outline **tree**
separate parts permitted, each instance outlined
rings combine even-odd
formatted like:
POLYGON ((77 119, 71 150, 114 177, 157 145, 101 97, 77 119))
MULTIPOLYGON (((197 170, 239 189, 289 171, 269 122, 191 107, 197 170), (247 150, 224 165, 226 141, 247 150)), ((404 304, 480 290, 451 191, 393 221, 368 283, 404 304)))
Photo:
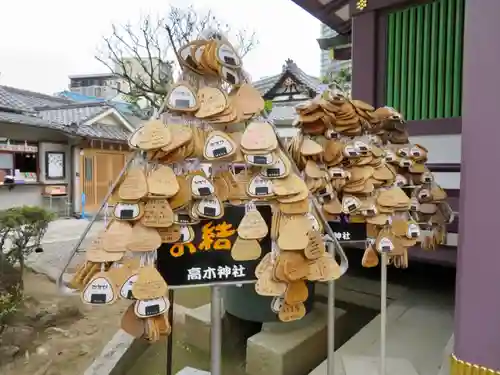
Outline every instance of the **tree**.
POLYGON ((34 251, 40 249, 40 243, 47 229, 50 222, 55 217, 52 213, 42 208, 33 206, 23 206, 0 211, 0 328, 5 318, 15 311, 22 295, 22 278, 24 270, 25 258, 34 251))
POLYGON ((191 6, 186 8, 170 7, 166 17, 155 18, 150 15, 141 18, 137 24, 113 25, 111 35, 103 38, 103 46, 96 58, 123 82, 125 87, 117 87, 118 92, 126 95, 129 101, 134 102, 145 101, 148 108, 159 108, 168 90, 169 85, 180 70, 175 57, 175 50, 199 36, 202 31, 210 29, 228 36, 242 58, 258 44, 255 32, 248 32, 244 29, 233 32, 229 25, 222 22, 215 17, 211 11, 200 13, 191 6))
POLYGON ((328 73, 328 75, 322 79, 322 82, 329 85, 329 88, 341 94, 346 97, 351 98, 352 73, 352 67, 350 63, 349 65, 342 68, 338 71, 328 73))

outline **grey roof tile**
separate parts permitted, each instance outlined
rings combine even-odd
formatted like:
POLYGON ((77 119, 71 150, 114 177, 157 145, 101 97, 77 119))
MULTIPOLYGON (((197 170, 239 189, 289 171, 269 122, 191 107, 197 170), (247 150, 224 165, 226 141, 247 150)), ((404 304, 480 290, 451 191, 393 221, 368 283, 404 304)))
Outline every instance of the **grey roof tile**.
MULTIPOLYGON (((122 126, 95 123, 91 125, 83 125, 83 123, 112 108, 104 102, 95 102, 93 103, 81 103, 49 108, 41 108, 38 112, 40 117, 48 121, 68 126, 73 125, 72 128, 76 130, 76 134, 85 137, 111 140, 124 141, 128 139, 130 132, 122 126)), ((128 121, 130 120, 129 116, 122 116, 128 121)))
POLYGON ((17 98, 11 95, 5 90, 1 87, 0 88, 0 108, 3 108, 8 110, 23 111, 28 111, 31 109, 28 107, 21 101, 17 98))
POLYGON ((30 91, 7 86, 0 86, 0 106, 2 106, 2 97, 8 103, 10 103, 10 108, 27 111, 34 111, 36 107, 47 106, 57 106, 74 103, 72 100, 40 93, 30 91))
POLYGON ((103 103, 79 103, 77 104, 72 104, 63 106, 38 108, 37 114, 42 118, 48 121, 67 125, 74 124, 72 123, 80 124, 92 118, 109 109, 110 107, 103 103))
MULTIPOLYGON (((90 126, 81 124, 112 108, 104 102, 79 103, 66 99, 0 85, 0 123, 9 123, 41 127, 59 130, 69 134, 85 137, 119 141, 126 141, 130 132, 126 129, 118 125, 106 125, 97 123, 90 126)), ((128 122, 134 121, 134 126, 140 121, 130 116, 124 116, 128 122)))
POLYGON ((84 137, 104 139, 111 140, 126 141, 131 132, 120 126, 108 125, 96 124, 91 125, 85 125, 77 127, 77 134, 84 137))
POLYGON ((55 129, 67 132, 72 132, 63 125, 52 123, 43 119, 39 118, 34 115, 15 113, 8 112, 4 112, 0 111, 0 123, 5 123, 20 124, 24 125, 55 129))
POLYGON ((296 63, 289 59, 288 59, 283 66, 283 69, 281 73, 273 76, 264 78, 260 80, 253 82, 254 87, 260 92, 263 97, 266 94, 278 83, 282 76, 288 72, 292 74, 299 82, 307 86, 311 90, 317 93, 320 93, 320 87, 321 81, 317 78, 309 75, 299 68, 296 63))

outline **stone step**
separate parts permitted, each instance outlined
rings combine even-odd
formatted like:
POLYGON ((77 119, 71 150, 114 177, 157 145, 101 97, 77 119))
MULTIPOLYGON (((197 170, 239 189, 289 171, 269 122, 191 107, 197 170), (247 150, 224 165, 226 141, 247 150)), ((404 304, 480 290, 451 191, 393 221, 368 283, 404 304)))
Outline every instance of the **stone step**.
MULTIPOLYGON (((345 355, 341 357, 345 371, 345 375, 380 375, 380 361, 378 357, 358 356, 353 356, 345 355)), ((402 358, 386 358, 386 370, 384 375, 419 375, 415 368, 409 360, 402 358)))
MULTIPOLYGON (((246 371, 248 375, 301 375, 306 373, 322 362, 327 354, 327 307, 322 304, 315 304, 313 311, 301 320, 290 323, 264 323, 262 331, 251 337, 247 341, 246 364, 246 371)), ((346 313, 340 309, 336 309, 336 320, 346 313)))
POLYGON ((210 375, 210 372, 205 371, 190 367, 186 367, 175 374, 178 375, 210 375))

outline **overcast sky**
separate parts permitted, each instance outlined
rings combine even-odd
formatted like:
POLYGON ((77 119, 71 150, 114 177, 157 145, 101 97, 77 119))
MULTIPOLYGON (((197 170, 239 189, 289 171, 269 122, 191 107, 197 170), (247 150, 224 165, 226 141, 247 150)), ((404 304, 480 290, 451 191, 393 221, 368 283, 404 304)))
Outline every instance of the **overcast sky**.
MULTIPOLYGON (((53 93, 66 89, 68 85, 68 75, 106 72, 106 70, 94 57, 102 36, 110 33, 110 24, 116 23, 136 22, 142 14, 160 15, 166 12, 169 3, 178 6, 190 2, 179 0, 15 0, 6 2, 1 6, 0 17, 0 84, 47 93, 53 93)), ((247 28, 257 31, 260 45, 244 59, 244 65, 254 79, 279 73, 285 60, 290 57, 308 74, 319 75, 319 48, 315 39, 319 37, 320 23, 290 0, 194 0, 190 3, 202 10, 212 9, 216 16, 230 24, 233 29, 247 28)))

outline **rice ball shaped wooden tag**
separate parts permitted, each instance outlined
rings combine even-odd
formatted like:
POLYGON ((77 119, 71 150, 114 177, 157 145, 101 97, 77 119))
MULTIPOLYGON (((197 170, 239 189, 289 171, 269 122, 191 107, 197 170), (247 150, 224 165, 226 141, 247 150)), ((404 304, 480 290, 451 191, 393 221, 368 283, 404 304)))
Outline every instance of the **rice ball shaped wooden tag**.
POLYGON ((276 280, 273 274, 273 267, 269 267, 263 271, 263 273, 259 276, 257 281, 255 285, 255 289, 256 293, 262 296, 271 296, 269 297, 282 296, 286 292, 287 284, 276 280))
POLYGON ((205 118, 217 115, 226 109, 228 103, 228 99, 226 94, 220 89, 216 87, 205 86, 198 91, 198 98, 200 105, 199 109, 195 115, 198 118, 205 118))
POLYGON ((299 281, 294 281, 288 284, 287 289, 285 295, 285 302, 291 305, 305 302, 309 295, 309 291, 304 281, 298 280, 299 281))
POLYGON ((226 133, 219 131, 212 131, 208 136, 205 142, 204 149, 204 158, 208 160, 215 160, 227 158, 233 156, 235 153, 237 148, 234 142, 226 133))
POLYGON ((237 237, 236 241, 235 241, 231 250, 231 254, 232 258, 236 261, 244 261, 255 260, 259 258, 262 254, 262 250, 258 241, 259 240, 248 239, 244 239, 240 237, 237 237))
POLYGON ((186 210, 181 210, 183 211, 178 211, 174 213, 174 222, 175 224, 184 225, 190 225, 190 226, 194 225, 199 224, 200 220, 198 217, 194 217, 186 210))
POLYGON ((211 198, 205 198, 201 200, 197 203, 197 213, 202 217, 209 219, 216 219, 221 218, 224 214, 224 208, 222 204, 216 196, 211 198))
POLYGON ((132 292, 133 296, 137 299, 143 300, 147 300, 159 298, 164 296, 168 293, 168 288, 166 282, 156 269, 155 267, 151 266, 145 266, 140 268, 138 272, 138 276, 136 281, 132 287, 132 292))
POLYGON ((173 111, 184 112, 196 112, 199 108, 199 104, 197 96, 194 89, 186 82, 181 82, 172 87, 172 88, 167 95, 167 99, 166 103, 167 107, 173 111))
POLYGON ((323 231, 323 227, 318 219, 313 213, 309 212, 304 216, 309 220, 313 231, 316 231, 322 233, 323 231))
POLYGON ((282 307, 278 314, 280 321, 285 322, 289 322, 302 319, 306 313, 305 305, 302 303, 293 304, 289 304, 285 302, 282 307))
POLYGON ((216 50, 216 58, 218 63, 229 68, 235 69, 240 68, 242 64, 241 60, 237 54, 233 47, 228 44, 224 43, 218 43, 216 50))
POLYGON ((171 205, 172 210, 176 210, 186 206, 190 203, 192 198, 189 184, 184 176, 177 176, 176 178, 179 189, 175 195, 169 199, 170 207, 171 205))
POLYGON ((103 250, 107 252, 117 252, 122 253, 126 251, 126 246, 132 234, 132 229, 131 225, 127 222, 123 221, 113 221, 109 226, 106 231, 103 232, 101 238, 101 245, 103 250))
POLYGON ((290 164, 287 158, 279 155, 271 165, 267 166, 261 170, 260 174, 265 177, 269 179, 277 179, 287 177, 290 171, 290 164))
POLYGON ((130 335, 134 337, 139 338, 143 336, 145 332, 145 328, 144 321, 135 315, 134 308, 135 304, 131 304, 125 312, 122 317, 121 324, 121 328, 130 335))
POLYGON ((179 240, 177 240, 181 243, 188 243, 193 241, 195 236, 195 235, 194 231, 192 227, 188 225, 180 225, 180 233, 179 240))
POLYGON ((139 149, 147 151, 157 149, 163 147, 167 145, 171 142, 172 136, 168 128, 159 120, 150 120, 143 125, 137 132, 133 133, 133 138, 131 138, 130 142, 139 149))
POLYGON ((116 301, 118 296, 113 283, 107 276, 105 272, 98 272, 92 279, 85 287, 82 292, 81 296, 82 300, 85 304, 99 305, 106 304, 110 304, 116 301))
POLYGON ((171 208, 167 199, 163 198, 164 199, 150 199, 146 202, 144 210, 144 215, 141 220, 141 224, 147 227, 156 228, 165 228, 169 227, 173 224, 173 220, 174 214, 171 208))
POLYGON ((286 222, 280 230, 278 240, 278 245, 281 250, 304 250, 307 246, 309 242, 309 238, 308 233, 311 229, 311 224, 309 220, 303 216, 299 216, 301 217, 294 218, 286 222))
POLYGON ((121 183, 118 189, 118 195, 121 200, 130 201, 137 201, 145 197, 148 193, 148 186, 146 176, 143 169, 139 167, 132 167, 126 174, 125 178, 121 183))
POLYGON ((225 66, 220 66, 219 70, 219 74, 221 78, 232 85, 239 85, 241 82, 240 76, 236 70, 229 68, 225 66))
POLYGON ((146 227, 140 223, 138 223, 132 228, 132 232, 126 246, 127 249, 132 252, 149 252, 157 250, 161 245, 162 241, 160 235, 156 229, 146 227))
POLYGON ((167 228, 158 228, 158 232, 161 238, 163 244, 164 243, 175 243, 179 241, 181 237, 181 230, 179 225, 175 224, 173 224, 173 225, 167 228))
POLYGON ((198 174, 193 174, 190 178, 191 193, 194 198, 200 198, 212 196, 215 192, 215 187, 207 178, 203 176, 198 174))
POLYGON ((116 220, 133 221, 137 221, 143 216, 144 212, 144 207, 143 203, 139 202, 140 203, 136 203, 116 202, 113 212, 113 216, 116 220))
POLYGON ((390 229, 381 229, 376 239, 375 246, 377 251, 381 253, 384 252, 388 253, 389 252, 393 251, 395 247, 394 243, 394 239, 390 229))
POLYGON ((267 236, 268 232, 268 228, 266 223, 259 211, 255 209, 250 209, 252 210, 247 211, 243 218, 238 226, 238 236, 243 239, 250 240, 256 240, 261 239, 267 236))
POLYGON ((284 297, 282 296, 277 296, 272 299, 271 305, 271 309, 274 313, 278 314, 281 310, 282 309, 285 302, 284 297))
POLYGON ((357 198, 353 196, 349 196, 345 195, 342 200, 342 208, 343 212, 347 214, 351 214, 357 210, 361 207, 361 203, 358 198, 357 198))
POLYGON ((406 233, 406 237, 410 239, 418 239, 420 236, 420 229, 418 225, 414 222, 408 222, 407 230, 406 233))
POLYGON ((261 198, 270 197, 274 195, 273 182, 263 177, 259 174, 257 174, 252 177, 247 186, 247 193, 250 197, 257 198, 261 198))
POLYGON ((365 250, 365 251, 362 258, 362 266, 366 268, 370 268, 378 266, 379 262, 379 259, 377 253, 370 244, 365 250))
POLYGON ((170 304, 167 298, 163 297, 150 300, 138 300, 135 302, 134 309, 135 314, 140 318, 146 318, 161 315, 168 311, 170 304))
POLYGON ((99 263, 114 262, 119 261, 124 257, 125 252, 108 252, 99 248, 88 248, 85 253, 85 257, 87 261, 95 263, 99 263))
POLYGON ((312 260, 320 258, 326 251, 325 245, 320 232, 315 230, 311 230, 308 234, 309 241, 307 246, 305 249, 304 254, 306 258, 312 260))
POLYGON ((137 280, 138 278, 138 274, 136 273, 132 273, 125 281, 120 287, 119 294, 122 299, 136 300, 134 299, 136 299, 133 294, 132 292, 133 286, 137 280))
POLYGON ((247 163, 253 165, 263 167, 269 167, 275 162, 275 158, 273 153, 268 153, 266 154, 254 154, 256 155, 250 154, 244 155, 244 158, 247 163))
POLYGON ((273 150, 277 148, 278 144, 277 140, 276 135, 271 125, 265 122, 257 122, 253 121, 246 128, 242 136, 241 141, 241 148, 251 151, 268 150, 273 150))
POLYGON ((177 178, 173 170, 169 166, 165 165, 161 165, 155 170, 151 172, 147 179, 148 190, 150 194, 168 198, 170 198, 177 194, 180 188, 177 178))

